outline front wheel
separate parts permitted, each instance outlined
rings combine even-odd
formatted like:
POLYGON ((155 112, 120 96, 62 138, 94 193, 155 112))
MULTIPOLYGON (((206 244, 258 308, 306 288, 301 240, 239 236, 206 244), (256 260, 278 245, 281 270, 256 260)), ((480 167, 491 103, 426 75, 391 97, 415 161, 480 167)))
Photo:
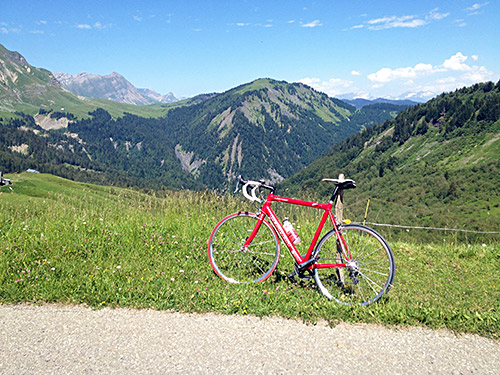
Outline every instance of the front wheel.
POLYGON ((245 212, 240 212, 228 216, 219 222, 213 230, 210 237, 208 253, 210 262, 215 272, 223 279, 229 282, 240 283, 261 282, 268 278, 277 266, 280 254, 280 249, 278 237, 271 225, 264 220, 261 224, 256 236, 248 246, 243 246, 258 223, 258 218, 253 214, 245 212))
POLYGON ((388 292, 394 280, 395 270, 394 256, 390 247, 380 234, 370 228, 360 225, 351 224, 343 225, 338 228, 345 242, 346 247, 338 240, 334 230, 327 233, 321 240, 314 254, 321 256, 318 262, 319 267, 314 269, 314 279, 321 293, 329 299, 348 305, 368 305, 377 301, 388 292), (319 268, 326 263, 345 263, 347 267, 331 268, 319 268))

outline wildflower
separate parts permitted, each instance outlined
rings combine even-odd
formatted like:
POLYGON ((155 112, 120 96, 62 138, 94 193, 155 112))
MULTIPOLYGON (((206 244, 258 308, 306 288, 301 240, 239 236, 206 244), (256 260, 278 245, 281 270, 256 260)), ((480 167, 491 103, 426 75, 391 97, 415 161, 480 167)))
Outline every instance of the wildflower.
POLYGON ((173 283, 175 280, 175 278, 173 277, 170 279, 173 283))

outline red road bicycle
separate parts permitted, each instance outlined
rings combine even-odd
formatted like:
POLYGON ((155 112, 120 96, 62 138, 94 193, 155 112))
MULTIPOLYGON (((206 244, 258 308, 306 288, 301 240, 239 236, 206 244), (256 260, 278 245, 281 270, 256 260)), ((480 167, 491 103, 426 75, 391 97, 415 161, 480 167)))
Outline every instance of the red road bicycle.
POLYGON ((261 188, 269 190, 268 196, 256 213, 238 212, 225 217, 215 227, 210 235, 208 254, 211 265, 217 275, 228 282, 237 283, 261 282, 267 279, 274 271, 280 258, 280 236, 295 260, 295 270, 288 277, 313 278, 320 292, 329 299, 348 305, 358 304, 368 305, 377 301, 388 292, 394 280, 395 270, 394 256, 390 247, 383 237, 374 230, 363 225, 338 223, 332 211, 339 195, 343 190, 355 188, 355 181, 348 179, 322 179, 335 185, 330 201, 325 204, 278 196, 274 194, 276 188, 261 181, 248 181, 239 176, 236 191, 242 183, 242 194, 251 201, 263 203, 257 195, 261 188), (308 250, 304 257, 300 254, 271 207, 272 202, 280 202, 288 204, 315 208, 324 211, 308 250), (319 240, 323 227, 329 218, 333 228, 319 240))

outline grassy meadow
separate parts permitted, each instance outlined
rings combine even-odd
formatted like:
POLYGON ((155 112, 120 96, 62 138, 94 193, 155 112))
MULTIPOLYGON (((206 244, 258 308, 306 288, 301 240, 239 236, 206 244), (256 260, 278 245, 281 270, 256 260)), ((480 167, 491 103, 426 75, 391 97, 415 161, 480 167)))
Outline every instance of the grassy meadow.
MULTIPOLYGON (((457 332, 469 332, 496 339, 500 339, 500 241, 474 244, 449 241, 438 244, 415 244, 393 240, 390 244, 395 255, 397 269, 395 283, 388 296, 379 303, 368 307, 347 307, 329 301, 318 293, 312 280, 292 282, 285 277, 294 267, 289 251, 282 244, 282 257, 274 275, 264 283, 248 285, 229 284, 216 277, 210 266, 207 255, 207 241, 213 227, 224 215, 241 210, 255 211, 251 204, 239 197, 226 197, 210 192, 157 192, 148 194, 134 190, 77 183, 49 175, 24 173, 5 176, 13 181, 13 185, 0 187, 0 304, 57 302, 69 304, 83 304, 97 308, 104 306, 137 308, 168 309, 185 312, 211 312, 229 314, 275 315, 313 323, 324 319, 333 324, 342 321, 404 326, 425 326, 433 328, 448 328, 457 332)), ((289 216, 295 224, 304 243, 310 241, 317 222, 317 212, 291 210, 285 206, 272 206, 279 215, 289 216)))

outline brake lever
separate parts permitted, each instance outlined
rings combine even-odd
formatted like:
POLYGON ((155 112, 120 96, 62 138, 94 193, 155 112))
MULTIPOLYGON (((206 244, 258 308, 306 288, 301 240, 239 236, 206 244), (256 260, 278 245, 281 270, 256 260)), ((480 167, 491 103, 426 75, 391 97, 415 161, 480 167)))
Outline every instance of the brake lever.
POLYGON ((236 194, 238 192, 240 185, 240 180, 239 177, 236 185, 236 189, 234 190, 233 194, 236 194))

